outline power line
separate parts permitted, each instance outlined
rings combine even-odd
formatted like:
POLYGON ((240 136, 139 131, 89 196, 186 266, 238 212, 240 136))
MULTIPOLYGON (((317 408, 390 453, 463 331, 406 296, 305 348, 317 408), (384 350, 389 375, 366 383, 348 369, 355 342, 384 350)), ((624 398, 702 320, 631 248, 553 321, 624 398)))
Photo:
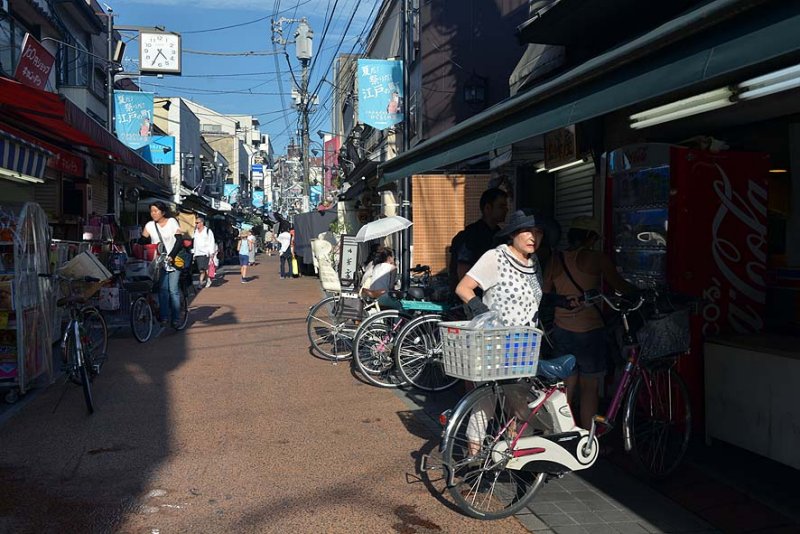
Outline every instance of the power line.
POLYGON ((185 53, 200 55, 221 56, 229 57, 234 56, 270 56, 275 54, 275 52, 263 51, 254 51, 232 52, 200 51, 202 50, 185 49, 185 48, 181 51, 185 53))

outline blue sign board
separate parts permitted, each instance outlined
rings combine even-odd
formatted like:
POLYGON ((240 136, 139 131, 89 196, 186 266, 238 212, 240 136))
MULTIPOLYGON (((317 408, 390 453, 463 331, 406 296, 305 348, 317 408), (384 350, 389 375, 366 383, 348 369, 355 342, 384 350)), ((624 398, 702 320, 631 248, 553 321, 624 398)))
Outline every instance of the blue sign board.
POLYGON ((264 205, 264 191, 253 190, 252 203, 253 207, 259 208, 264 205))
POLYGON ((263 174, 263 165, 261 164, 253 164, 251 168, 252 172, 255 173, 259 173, 263 174))
POLYGON ((227 198, 229 203, 233 203, 237 202, 239 185, 235 184, 224 184, 224 194, 225 198, 227 198), (232 194, 236 191, 236 195, 232 194))
POLYGON ((173 165, 175 162, 175 136, 152 136, 149 144, 141 148, 139 151, 143 158, 153 164, 158 164, 173 165))
POLYGON ((386 60, 358 59, 358 80, 359 94, 358 109, 359 121, 380 130, 385 129, 403 121, 403 62, 399 60, 386 60))
POLYGON ((115 128, 117 137, 127 146, 135 150, 149 144, 151 140, 151 126, 153 118, 153 93, 148 93, 136 91, 114 91, 115 109, 115 128))
POLYGON ((321 201, 322 193, 322 185, 312 185, 309 189, 309 206, 313 208, 319 205, 321 201))

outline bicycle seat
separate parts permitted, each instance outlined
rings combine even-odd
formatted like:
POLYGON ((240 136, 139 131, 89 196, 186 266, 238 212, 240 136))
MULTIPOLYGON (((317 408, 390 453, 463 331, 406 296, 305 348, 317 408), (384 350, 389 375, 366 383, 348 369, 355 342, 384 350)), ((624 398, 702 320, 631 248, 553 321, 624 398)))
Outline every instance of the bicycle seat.
POLYGON ((413 286, 408 288, 406 297, 409 299, 418 300, 423 300, 425 297, 425 292, 423 288, 417 286, 413 286))
POLYGON ((563 380, 570 376, 575 368, 576 362, 575 356, 570 354, 547 360, 539 360, 537 375, 543 378, 553 380, 563 380))

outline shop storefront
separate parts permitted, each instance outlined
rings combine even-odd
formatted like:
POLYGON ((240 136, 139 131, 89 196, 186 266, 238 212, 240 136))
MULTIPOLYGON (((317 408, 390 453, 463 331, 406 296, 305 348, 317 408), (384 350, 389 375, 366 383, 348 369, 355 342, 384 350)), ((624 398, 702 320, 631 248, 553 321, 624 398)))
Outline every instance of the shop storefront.
MULTIPOLYGON (((798 286, 800 257, 800 200, 798 132, 800 72, 800 3, 780 2, 758 5, 716 0, 683 14, 466 121, 381 165, 384 186, 403 177, 442 169, 572 125, 591 126, 590 159, 579 153, 570 168, 542 174, 553 181, 553 211, 564 221, 594 205, 594 214, 604 218, 607 251, 614 256, 624 273, 644 286, 661 284, 699 299, 693 321, 694 350, 682 360, 680 371, 691 388, 695 422, 707 425, 707 435, 729 441, 797 467, 787 454, 800 447, 795 429, 800 417, 791 396, 799 382, 796 343, 800 333, 798 286), (563 202, 573 195, 574 207, 563 202)), ((535 181, 537 172, 529 169, 526 176, 535 181)))

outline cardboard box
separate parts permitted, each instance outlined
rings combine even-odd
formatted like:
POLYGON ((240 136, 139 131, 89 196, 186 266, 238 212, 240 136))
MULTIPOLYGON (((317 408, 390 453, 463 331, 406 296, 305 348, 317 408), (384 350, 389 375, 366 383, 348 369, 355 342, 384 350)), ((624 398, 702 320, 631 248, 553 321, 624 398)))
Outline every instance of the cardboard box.
POLYGON ((100 261, 95 255, 87 251, 79 254, 58 270, 58 274, 67 278, 74 279, 81 279, 87 276, 97 278, 100 282, 107 280, 112 276, 110 272, 100 261))

